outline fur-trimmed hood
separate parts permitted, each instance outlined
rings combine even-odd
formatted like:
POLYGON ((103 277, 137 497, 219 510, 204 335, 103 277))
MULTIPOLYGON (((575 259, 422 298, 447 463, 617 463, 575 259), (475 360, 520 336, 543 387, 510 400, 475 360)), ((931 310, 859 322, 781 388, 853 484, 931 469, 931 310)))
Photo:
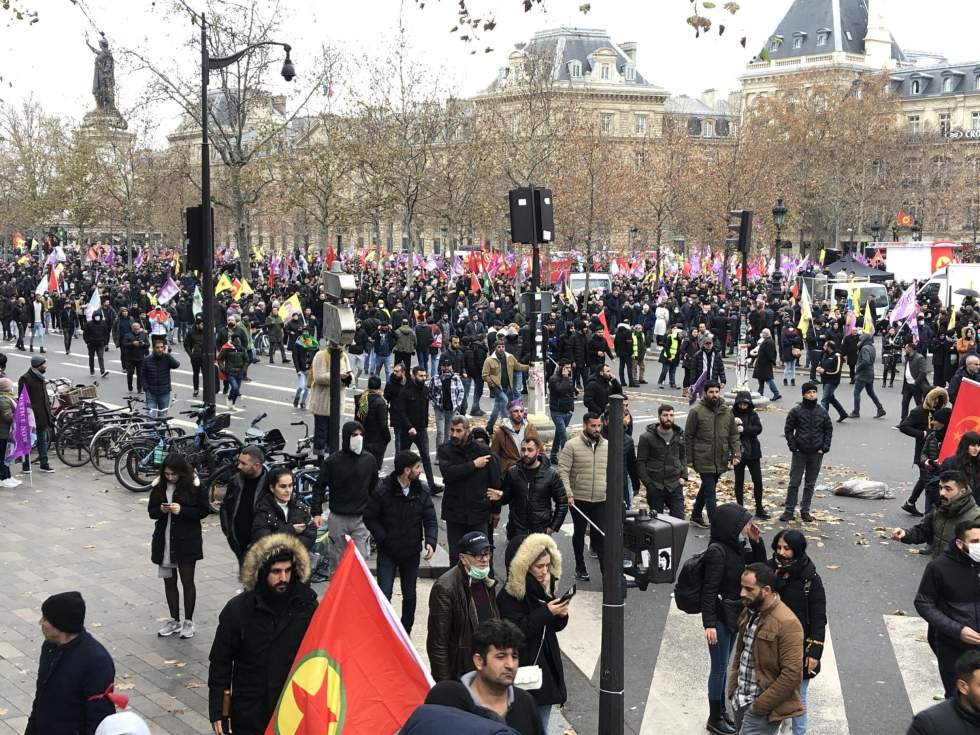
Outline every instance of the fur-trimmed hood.
POLYGON ((297 580, 305 584, 311 576, 311 569, 309 553, 296 536, 284 534, 273 534, 264 537, 257 541, 248 551, 245 556, 240 573, 240 580, 245 590, 251 591, 255 589, 260 571, 270 557, 281 549, 285 549, 291 552, 293 557, 293 567, 297 580))
POLYGON ((947 389, 940 387, 933 387, 926 395, 923 401, 923 407, 930 411, 935 411, 949 404, 947 389))
MULTIPOLYGON (((150 487, 153 488, 157 487, 161 479, 160 474, 151 481, 150 487)), ((193 484, 196 488, 200 486, 200 479, 196 472, 195 472, 193 476, 193 484)))
POLYGON ((526 592, 526 578, 530 567, 539 556, 545 551, 549 552, 551 560, 549 571, 552 579, 557 580, 561 577, 561 555, 555 542, 548 534, 536 533, 525 536, 513 538, 508 546, 506 555, 508 559, 508 577, 505 587, 506 591, 515 599, 524 600, 526 592))

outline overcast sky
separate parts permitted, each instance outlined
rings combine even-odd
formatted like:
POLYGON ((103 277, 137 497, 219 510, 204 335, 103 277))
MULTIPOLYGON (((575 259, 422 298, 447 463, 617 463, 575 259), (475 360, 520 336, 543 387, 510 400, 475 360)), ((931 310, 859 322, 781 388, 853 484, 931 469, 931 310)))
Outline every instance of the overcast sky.
MULTIPOLYGON (((684 22, 691 9, 688 0, 592 0, 589 14, 578 11, 583 0, 545 0, 545 6, 524 14, 521 0, 469 0, 476 14, 495 7, 497 27, 473 44, 465 44, 447 31, 455 24, 456 0, 428 0, 422 10, 414 0, 303 0, 283 2, 286 12, 280 39, 291 44, 298 74, 302 75, 304 61, 324 42, 357 54, 368 52, 392 38, 402 8, 406 28, 417 53, 433 66, 449 70, 451 85, 463 95, 473 94, 490 83, 515 43, 530 37, 537 30, 565 25, 607 29, 615 42, 631 40, 639 43, 638 66, 644 77, 676 94, 696 95, 709 87, 724 92, 738 88, 738 76, 775 27, 793 0, 740 0, 742 8, 735 17, 714 16, 728 25, 721 39, 715 31, 698 40, 684 22), (740 48, 738 38, 748 36, 747 49, 740 48), (487 45, 496 49, 490 54, 482 52, 487 45)), ((51 112, 78 119, 94 105, 91 94, 93 56, 83 42, 86 29, 94 46, 97 36, 82 10, 106 33, 113 47, 141 48, 153 58, 182 58, 187 74, 195 74, 196 51, 179 52, 195 31, 183 17, 167 16, 160 9, 166 0, 78 0, 23 0, 19 4, 39 9, 39 23, 8 22, 0 30, 5 51, 0 98, 13 103, 32 94, 51 112)), ((975 31, 980 25, 980 2, 970 0, 885 0, 888 23, 898 43, 907 50, 942 52, 952 61, 977 61, 975 31)), ((144 73, 127 69, 117 53, 117 85, 121 108, 131 107, 148 80, 144 73)), ((168 112, 160 109, 160 127, 171 127, 168 112)), ((342 79, 337 85, 337 99, 342 99, 345 90, 342 79)))

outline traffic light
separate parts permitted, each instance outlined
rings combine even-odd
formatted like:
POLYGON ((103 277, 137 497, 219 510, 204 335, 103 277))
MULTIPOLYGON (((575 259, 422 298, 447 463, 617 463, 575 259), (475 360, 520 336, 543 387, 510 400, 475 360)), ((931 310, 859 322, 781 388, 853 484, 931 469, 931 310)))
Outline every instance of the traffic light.
POLYGON ((748 255, 751 248, 752 210, 731 210, 728 227, 730 235, 726 240, 726 246, 732 249, 736 249, 740 252, 748 255))

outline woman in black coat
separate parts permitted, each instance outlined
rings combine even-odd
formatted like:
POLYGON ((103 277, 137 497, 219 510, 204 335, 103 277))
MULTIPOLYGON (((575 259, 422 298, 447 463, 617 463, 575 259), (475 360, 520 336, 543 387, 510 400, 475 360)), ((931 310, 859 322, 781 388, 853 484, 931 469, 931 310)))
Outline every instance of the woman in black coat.
POLYGON ((297 537, 307 550, 311 549, 316 539, 317 528, 313 521, 310 506, 293 493, 294 485, 291 470, 284 468, 269 471, 267 489, 257 501, 253 520, 251 544, 266 536, 279 533, 297 537))
POLYGON ((171 619, 157 634, 163 638, 178 633, 183 639, 194 636, 193 616, 196 600, 194 576, 196 562, 203 558, 201 522, 210 512, 205 491, 194 471, 183 456, 171 453, 164 459, 160 475, 153 482, 148 502, 148 515, 155 523, 151 544, 151 562, 159 566, 159 575, 164 581, 165 593, 171 619), (184 622, 180 621, 177 575, 182 583, 184 598, 184 622))
POLYGON ((496 598, 501 617, 514 623, 524 632, 525 640, 519 658, 521 666, 540 666, 542 674, 541 688, 529 691, 538 704, 544 733, 548 731, 548 721, 553 704, 561 705, 567 700, 567 694, 557 633, 567 627, 570 601, 559 602, 558 584, 561 573, 561 555, 554 540, 547 533, 514 537, 508 544, 505 556, 508 572, 507 582, 496 598))
POLYGON ((774 395, 771 400, 775 401, 782 398, 774 381, 774 370, 778 361, 778 357, 775 343, 769 330, 763 329, 760 343, 750 354, 755 357, 755 364, 753 376, 758 381, 758 392, 763 396, 765 387, 767 384, 774 395))
POLYGON ((800 688, 800 698, 804 707, 804 714, 793 720, 793 733, 805 732, 807 723, 806 703, 809 680, 819 673, 827 622, 825 588, 815 566, 806 553, 807 540, 803 533, 795 529, 785 529, 778 532, 772 541, 773 557, 767 563, 774 569, 777 579, 776 589, 782 602, 794 612, 803 627, 804 639, 804 665, 803 678, 800 688))
POLYGON ((735 467, 735 484, 734 489, 736 500, 740 505, 744 505, 744 485, 746 469, 748 469, 753 485, 753 492, 755 503, 755 517, 762 520, 767 520, 771 517, 766 511, 763 504, 763 488, 761 468, 762 451, 759 436, 763 429, 761 421, 752 401, 751 394, 747 391, 738 391, 732 410, 737 421, 741 447, 741 461, 735 467))

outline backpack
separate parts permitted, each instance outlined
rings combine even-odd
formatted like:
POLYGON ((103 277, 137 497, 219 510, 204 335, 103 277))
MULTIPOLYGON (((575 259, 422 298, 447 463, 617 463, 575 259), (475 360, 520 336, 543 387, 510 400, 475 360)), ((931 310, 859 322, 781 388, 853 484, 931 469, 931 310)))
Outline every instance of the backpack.
POLYGON ((722 548, 720 544, 711 543, 705 551, 688 558, 684 563, 678 575, 674 590, 674 599, 678 609, 686 614, 698 614, 702 613, 701 602, 701 595, 704 582, 705 555, 713 545, 722 548))

